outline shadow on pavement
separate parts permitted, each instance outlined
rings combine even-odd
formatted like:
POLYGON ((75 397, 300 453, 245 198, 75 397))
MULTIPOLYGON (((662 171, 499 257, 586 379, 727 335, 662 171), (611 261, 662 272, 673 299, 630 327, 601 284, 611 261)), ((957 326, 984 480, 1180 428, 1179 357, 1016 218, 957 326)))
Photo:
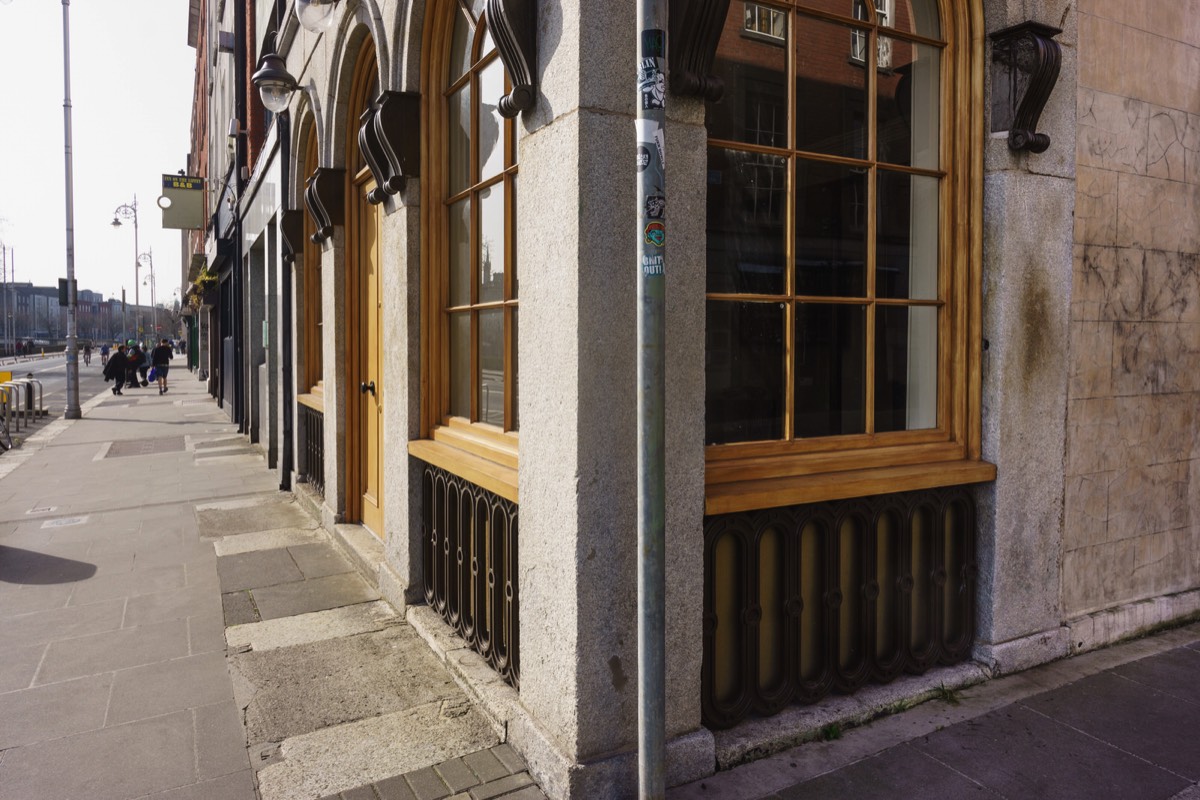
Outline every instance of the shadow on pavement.
POLYGON ((0 545, 0 582, 34 585, 44 585, 68 583, 89 579, 96 573, 97 567, 93 564, 8 546, 0 545))

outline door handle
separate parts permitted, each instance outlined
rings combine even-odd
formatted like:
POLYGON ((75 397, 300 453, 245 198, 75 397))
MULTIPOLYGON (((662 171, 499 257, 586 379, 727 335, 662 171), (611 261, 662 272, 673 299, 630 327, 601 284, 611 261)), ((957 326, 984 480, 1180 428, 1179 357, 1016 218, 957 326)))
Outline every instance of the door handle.
POLYGON ((369 383, 365 382, 360 384, 360 393, 365 394, 369 392, 372 396, 376 396, 376 387, 374 381, 370 381, 369 383))

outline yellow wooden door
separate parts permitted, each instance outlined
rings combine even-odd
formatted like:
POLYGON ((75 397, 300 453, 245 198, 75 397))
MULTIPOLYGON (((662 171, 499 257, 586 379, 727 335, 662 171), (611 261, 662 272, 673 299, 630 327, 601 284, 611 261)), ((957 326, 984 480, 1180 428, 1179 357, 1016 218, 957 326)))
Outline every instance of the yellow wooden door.
MULTIPOLYGON (((360 390, 361 450, 363 460, 360 474, 362 478, 362 523, 378 537, 383 538, 383 404, 382 281, 381 232, 382 218, 381 205, 364 204, 361 231, 361 310, 362 314, 360 380, 368 387, 366 392, 360 390)), ((368 194, 375 186, 373 181, 367 181, 361 196, 368 194)))

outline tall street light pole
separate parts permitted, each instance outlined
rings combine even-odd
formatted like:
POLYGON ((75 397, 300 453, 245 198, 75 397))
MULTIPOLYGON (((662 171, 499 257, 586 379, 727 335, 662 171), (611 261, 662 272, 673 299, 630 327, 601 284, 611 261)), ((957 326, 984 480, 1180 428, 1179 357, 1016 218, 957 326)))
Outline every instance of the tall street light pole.
POLYGON ((148 279, 151 291, 152 316, 152 322, 154 334, 154 338, 157 342, 158 334, 158 311, 156 303, 155 283, 152 254, 152 248, 146 252, 139 255, 139 266, 143 260, 148 264, 149 270, 149 277, 148 279))
MULTIPOLYGON (((62 0, 63 16, 64 112, 65 197, 66 215, 66 254, 67 310, 66 386, 67 400, 64 416, 68 419, 77 419, 81 417, 78 383, 78 356, 76 326, 76 299, 74 267, 73 190, 73 173, 70 78, 69 0, 62 0)), ((12 0, 0 0, 6 6, 12 0)))
POLYGON ((665 280, 668 226, 665 157, 667 23, 667 0, 638 0, 637 113, 635 123, 637 147, 637 284, 638 550, 638 669, 639 797, 643 800, 661 800, 665 793, 665 414, 665 280))
POLYGON ((137 330, 133 338, 140 342, 142 330, 142 322, 140 306, 140 251, 138 237, 138 207, 135 193, 132 204, 122 204, 115 209, 112 224, 113 228, 119 228, 122 224, 121 219, 132 220, 134 228, 135 277, 135 318, 134 323, 137 330))
POLYGON ((66 375, 67 404, 64 416, 68 419, 79 419, 81 415, 78 380, 78 346, 76 325, 77 299, 74 269, 73 188, 73 169, 70 78, 69 0, 62 0, 63 16, 64 96, 65 180, 66 232, 67 324, 66 375))

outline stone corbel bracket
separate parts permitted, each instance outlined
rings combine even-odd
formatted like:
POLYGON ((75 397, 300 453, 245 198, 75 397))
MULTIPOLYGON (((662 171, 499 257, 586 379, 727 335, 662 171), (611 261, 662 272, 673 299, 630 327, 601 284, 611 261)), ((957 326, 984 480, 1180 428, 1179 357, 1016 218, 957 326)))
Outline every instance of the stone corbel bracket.
MULTIPOLYGON (((992 33, 993 62, 1006 69, 1010 102, 1016 106, 1008 131, 1008 147, 1014 151, 1027 150, 1034 153, 1043 153, 1050 145, 1049 135, 1036 132, 1038 122, 1057 80, 1061 65, 1061 47, 1054 37, 1062 33, 1061 29, 1040 23, 1029 21, 992 33), (1018 103, 1019 88, 1023 83, 1026 88, 1018 103)), ((994 80, 993 91, 998 89, 994 80)))
POLYGON ((345 170, 341 169, 320 167, 316 169, 311 177, 306 179, 304 197, 305 205, 315 224, 316 231, 310 238, 315 243, 320 244, 332 236, 334 226, 344 224, 345 176, 345 170))
POLYGON ((379 204, 389 195, 394 195, 404 190, 408 178, 419 176, 419 160, 420 96, 416 93, 384 91, 362 115, 359 136, 360 148, 376 182, 376 187, 367 195, 368 203, 379 204))
POLYGON ((711 74, 712 68, 731 0, 670 0, 668 13, 669 21, 669 37, 668 48, 670 87, 675 94, 700 97, 711 102, 720 101, 724 90, 723 80, 711 74))
POLYGON ((302 252, 303 246, 303 212, 297 209, 284 210, 280 217, 280 224, 282 248, 282 259, 285 264, 292 264, 298 254, 302 252))
POLYGON ((536 25, 535 0, 486 0, 486 17, 501 60, 511 81, 512 90, 498 101, 499 114, 508 119, 535 106, 538 92, 536 80, 536 25))

